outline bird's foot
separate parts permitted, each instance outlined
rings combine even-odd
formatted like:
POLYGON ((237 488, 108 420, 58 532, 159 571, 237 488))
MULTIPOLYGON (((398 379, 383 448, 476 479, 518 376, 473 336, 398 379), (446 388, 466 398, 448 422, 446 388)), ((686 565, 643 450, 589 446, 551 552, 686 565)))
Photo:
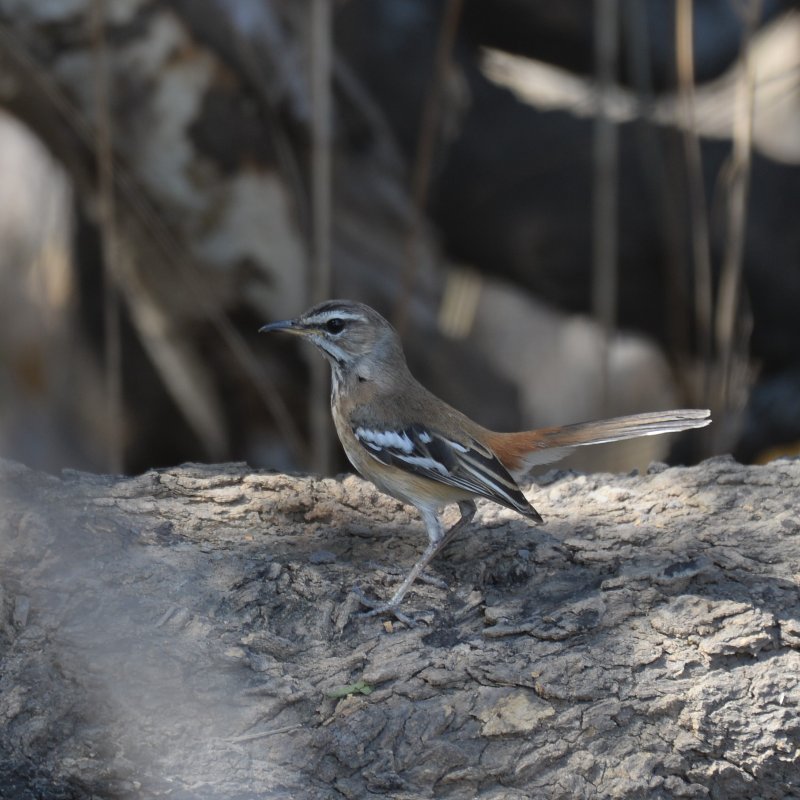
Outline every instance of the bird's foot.
POLYGON ((399 605, 402 598, 385 601, 371 598, 365 595, 359 586, 354 586, 351 590, 362 605, 370 609, 369 611, 358 612, 353 616, 362 617, 371 617, 383 614, 389 614, 409 628, 413 628, 417 626, 417 621, 399 610, 399 605))
MULTIPOLYGON (((446 591, 450 588, 447 582, 430 573, 422 571, 414 580, 446 591)), ((380 564, 376 562, 370 562, 369 566, 387 573, 389 575, 395 576, 404 574, 404 571, 400 568, 380 564)))

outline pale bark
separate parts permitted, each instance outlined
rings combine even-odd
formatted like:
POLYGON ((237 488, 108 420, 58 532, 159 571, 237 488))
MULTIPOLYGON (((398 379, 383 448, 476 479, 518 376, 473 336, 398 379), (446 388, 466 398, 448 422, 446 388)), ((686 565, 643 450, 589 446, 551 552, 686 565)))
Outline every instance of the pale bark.
POLYGON ((643 476, 549 474, 528 493, 547 521, 539 529, 499 507, 481 502, 475 522, 432 566, 451 588, 416 585, 404 608, 425 623, 412 630, 351 616, 357 605, 349 587, 385 596, 423 547, 424 532, 415 514, 355 477, 324 480, 253 471, 244 465, 186 466, 125 478, 73 473, 58 478, 2 463, 0 521, 0 773, 26 797, 200 797, 675 798, 784 798, 800 792, 800 602, 796 578, 800 571, 800 460, 783 460, 755 468, 718 458, 693 468, 655 468, 643 476))

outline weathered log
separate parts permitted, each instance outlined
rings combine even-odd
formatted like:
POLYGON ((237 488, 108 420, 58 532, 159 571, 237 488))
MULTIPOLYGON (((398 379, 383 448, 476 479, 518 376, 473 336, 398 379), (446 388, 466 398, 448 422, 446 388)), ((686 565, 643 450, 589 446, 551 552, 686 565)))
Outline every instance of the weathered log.
POLYGON ((433 566, 451 588, 420 584, 409 595, 407 610, 427 622, 415 629, 352 616, 357 606, 350 586, 385 595, 422 546, 422 525, 408 509, 353 476, 332 480, 253 471, 243 464, 181 466, 128 478, 65 472, 60 478, 0 462, 0 796, 18 798, 455 797, 782 798, 800 793, 800 459, 747 468, 723 457, 689 469, 655 466, 642 475, 548 473, 529 489, 547 524, 537 529, 505 509, 481 503, 475 523, 433 566))

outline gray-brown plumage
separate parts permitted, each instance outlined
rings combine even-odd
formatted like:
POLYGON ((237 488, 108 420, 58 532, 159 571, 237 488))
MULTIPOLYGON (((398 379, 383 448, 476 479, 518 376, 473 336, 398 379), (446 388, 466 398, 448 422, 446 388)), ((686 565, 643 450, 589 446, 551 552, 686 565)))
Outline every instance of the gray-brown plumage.
POLYGON ((418 508, 426 526, 430 544, 390 600, 378 603, 361 595, 361 602, 371 608, 368 614, 390 612, 410 625, 414 622, 397 610, 408 589, 440 549, 471 520, 475 512, 474 498, 483 497, 512 509, 539 523, 543 520, 523 494, 516 481, 534 466, 562 458, 577 447, 702 427, 710 423, 709 410, 687 409, 647 413, 599 421, 510 433, 491 432, 432 394, 414 379, 407 367, 399 337, 391 324, 367 305, 337 299, 315 306, 297 318, 265 325, 260 331, 283 331, 303 336, 317 346, 332 364, 331 408, 336 429, 347 456, 357 471, 385 492, 418 508), (448 503, 458 503, 462 517, 451 529, 445 532, 437 512, 448 503))

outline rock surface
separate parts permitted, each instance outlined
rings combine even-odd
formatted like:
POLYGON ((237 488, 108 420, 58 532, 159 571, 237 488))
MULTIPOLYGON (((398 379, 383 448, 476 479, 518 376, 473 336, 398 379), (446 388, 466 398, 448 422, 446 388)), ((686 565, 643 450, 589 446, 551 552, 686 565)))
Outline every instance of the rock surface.
POLYGON ((420 798, 780 798, 800 796, 800 460, 782 460, 756 468, 717 458, 692 468, 653 467, 645 476, 547 474, 528 493, 547 521, 537 529, 507 510, 481 502, 475 523, 432 566, 451 588, 416 585, 404 609, 426 622, 413 629, 353 616, 352 584, 384 597, 423 547, 423 528, 411 511, 353 476, 337 480, 254 472, 244 465, 184 466, 127 478, 71 473, 57 478, 2 461, 0 471, 0 796, 18 798, 420 798))

